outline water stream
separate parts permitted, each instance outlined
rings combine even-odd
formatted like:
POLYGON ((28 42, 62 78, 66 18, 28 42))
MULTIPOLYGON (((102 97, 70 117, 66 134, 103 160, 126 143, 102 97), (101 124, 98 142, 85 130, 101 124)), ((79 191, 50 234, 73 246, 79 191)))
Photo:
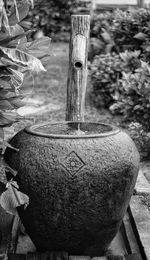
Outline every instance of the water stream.
POLYGON ((81 127, 81 122, 80 124, 81 120, 81 102, 80 98, 81 100, 80 93, 80 84, 81 86, 80 81, 80 69, 77 69, 77 100, 76 105, 77 103, 77 110, 76 108, 77 112, 77 122, 78 122, 77 126, 77 130, 75 130, 75 134, 78 135, 83 135, 86 133, 82 131, 80 125, 81 127))

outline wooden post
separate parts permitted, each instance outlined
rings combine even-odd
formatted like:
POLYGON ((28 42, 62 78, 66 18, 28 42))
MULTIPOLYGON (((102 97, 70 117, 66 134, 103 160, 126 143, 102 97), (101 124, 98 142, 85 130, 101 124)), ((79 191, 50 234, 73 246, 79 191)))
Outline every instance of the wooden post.
POLYGON ((138 6, 138 7, 143 8, 144 6, 144 0, 137 0, 138 6))
POLYGON ((94 11, 96 8, 96 0, 92 0, 92 10, 94 11))
POLYGON ((67 97, 66 120, 69 121, 84 121, 84 113, 85 97, 87 81, 87 65, 88 47, 88 43, 90 23, 90 16, 88 15, 72 15, 71 18, 71 34, 70 38, 69 61, 69 67, 67 87, 67 97))

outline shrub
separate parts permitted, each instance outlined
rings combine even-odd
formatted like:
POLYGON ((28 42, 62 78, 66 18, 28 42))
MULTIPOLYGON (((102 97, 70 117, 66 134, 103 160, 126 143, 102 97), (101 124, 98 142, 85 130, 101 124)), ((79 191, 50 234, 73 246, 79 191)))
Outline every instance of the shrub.
MULTIPOLYGON (((126 122, 136 121, 143 125, 143 127, 149 131, 150 127, 150 101, 149 97, 150 91, 150 70, 149 66, 150 58, 150 10, 146 9, 137 9, 135 10, 130 10, 124 11, 120 10, 116 10, 111 13, 107 12, 94 17, 91 27, 91 36, 96 38, 99 42, 99 49, 100 55, 95 57, 90 56, 94 59, 91 63, 91 75, 93 87, 91 91, 94 102, 97 106, 103 106, 110 109, 112 113, 123 115, 126 122), (105 54, 110 53, 109 56, 105 54)), ((96 46, 96 53, 98 53, 98 43, 96 46)))
POLYGON ((110 108, 112 112, 116 112, 116 111, 124 115, 124 119, 128 121, 136 121, 140 123, 144 126, 145 129, 150 130, 150 68, 149 64, 141 60, 140 63, 140 67, 139 67, 132 72, 124 73, 123 72, 123 77, 121 80, 122 91, 121 91, 119 96, 115 103, 110 108))
POLYGON ((118 100, 123 90, 120 79, 122 78, 122 72, 126 72, 133 71, 140 66, 140 62, 138 57, 141 53, 137 51, 135 52, 126 52, 125 54, 121 53, 120 55, 113 53, 103 54, 95 56, 94 60, 93 61, 90 66, 91 81, 92 85, 91 96, 95 105, 98 107, 103 107, 108 108, 113 104, 115 100, 118 100))
MULTIPOLYGON (((141 57, 144 53, 148 58, 150 54, 150 10, 138 8, 138 9, 124 11, 120 10, 115 10, 111 13, 112 12, 107 12, 99 15, 95 15, 91 23, 91 38, 95 38, 101 41, 99 48, 99 53, 106 53, 114 51, 117 53, 123 52, 126 50, 132 51, 137 50, 141 50, 141 57)), ((94 44, 92 39, 92 46, 94 44)), ((94 45, 93 47, 94 50, 94 45)))
MULTIPOLYGON (((64 37, 67 37, 66 39, 68 40, 68 36, 65 36, 65 32, 66 33, 70 31, 70 14, 72 14, 77 5, 77 0, 56 0, 58 1, 53 0, 49 1, 50 0, 35 0, 34 9, 31 10, 29 14, 28 19, 31 23, 32 24, 31 28, 34 28, 36 32, 40 31, 45 35, 49 36, 53 38, 53 41, 58 39, 57 33, 64 33, 64 37)), ((61 38, 61 40, 64 40, 65 38, 61 38)), ((33 35, 33 37, 35 33, 34 31, 33 35)))
POLYGON ((102 54, 100 55, 95 57, 95 58, 90 67, 91 71, 91 81, 93 89, 92 90, 92 97, 97 107, 106 107, 108 108, 113 101, 113 96, 118 86, 119 89, 119 83, 118 79, 120 79, 122 70, 124 65, 119 55, 113 54, 102 54))
POLYGON ((144 160, 149 159, 150 155, 150 133, 145 131, 140 123, 136 122, 133 122, 128 125, 127 130, 128 130, 131 137, 134 141, 140 154, 141 160, 144 160))
POLYGON ((90 59, 91 63, 91 82, 93 86, 91 93, 95 106, 109 108, 113 114, 121 115, 121 125, 128 129, 131 136, 135 142, 140 153, 142 159, 147 159, 150 155, 150 84, 150 14, 150 10, 141 9, 124 11, 116 10, 111 13, 107 12, 96 16, 92 19, 91 30, 90 59), (126 124, 131 122, 128 127, 126 124))
POLYGON ((141 55, 144 50, 143 45, 146 41, 150 42, 150 27, 149 29, 150 21, 150 11, 147 9, 140 9, 142 8, 134 10, 127 11, 123 11, 119 10, 120 11, 115 11, 115 14, 113 22, 111 29, 112 35, 113 33, 113 38, 117 47, 118 51, 121 52, 127 50, 141 50, 141 55))

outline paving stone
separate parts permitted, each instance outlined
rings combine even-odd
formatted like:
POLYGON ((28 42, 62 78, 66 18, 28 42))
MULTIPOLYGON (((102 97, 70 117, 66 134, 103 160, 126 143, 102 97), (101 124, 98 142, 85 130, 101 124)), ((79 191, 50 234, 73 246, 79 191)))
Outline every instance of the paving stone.
POLYGON ((141 249, 143 252, 141 253, 145 254, 147 260, 150 260, 150 215, 149 211, 145 205, 142 202, 139 196, 132 196, 130 203, 130 209, 129 207, 130 212, 129 213, 132 218, 132 226, 133 226, 135 230, 134 231, 136 235, 137 233, 137 240, 138 238, 140 245, 141 243, 141 249))
POLYGON ((124 240, 126 241, 126 246, 128 251, 128 255, 129 254, 139 253, 140 255, 140 250, 137 240, 133 231, 133 228, 131 224, 129 215, 128 211, 127 211, 124 217, 123 222, 121 228, 121 230, 124 236, 124 240))
POLYGON ((144 193, 150 194, 150 184, 144 175, 145 170, 146 166, 145 167, 145 168, 142 167, 139 171, 137 181, 135 187, 135 192, 138 194, 142 194, 142 193, 146 194, 144 193))
POLYGON ((125 255, 125 260, 143 260, 140 254, 131 254, 126 256, 125 255))

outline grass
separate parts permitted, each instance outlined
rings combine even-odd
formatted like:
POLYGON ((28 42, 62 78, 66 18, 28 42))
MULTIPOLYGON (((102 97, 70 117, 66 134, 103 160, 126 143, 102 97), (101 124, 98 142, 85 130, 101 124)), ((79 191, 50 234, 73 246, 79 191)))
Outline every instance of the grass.
MULTIPOLYGON (((43 100, 45 104, 51 104, 51 106, 56 105, 57 109, 53 111, 49 111, 43 114, 34 116, 36 124, 37 123, 49 120, 50 121, 58 121, 65 120, 66 109, 66 105, 67 79, 68 75, 69 53, 69 45, 66 43, 52 43, 52 53, 45 63, 47 72, 39 74, 35 79, 35 86, 33 91, 31 97, 36 99, 37 98, 43 100)), ((118 118, 113 116, 106 110, 97 110, 91 103, 89 96, 90 86, 90 82, 88 82, 86 97, 85 108, 85 120, 90 121, 103 122, 112 123, 112 121, 116 124, 118 124, 118 118)), ((28 84, 33 84, 28 82, 28 84)))

